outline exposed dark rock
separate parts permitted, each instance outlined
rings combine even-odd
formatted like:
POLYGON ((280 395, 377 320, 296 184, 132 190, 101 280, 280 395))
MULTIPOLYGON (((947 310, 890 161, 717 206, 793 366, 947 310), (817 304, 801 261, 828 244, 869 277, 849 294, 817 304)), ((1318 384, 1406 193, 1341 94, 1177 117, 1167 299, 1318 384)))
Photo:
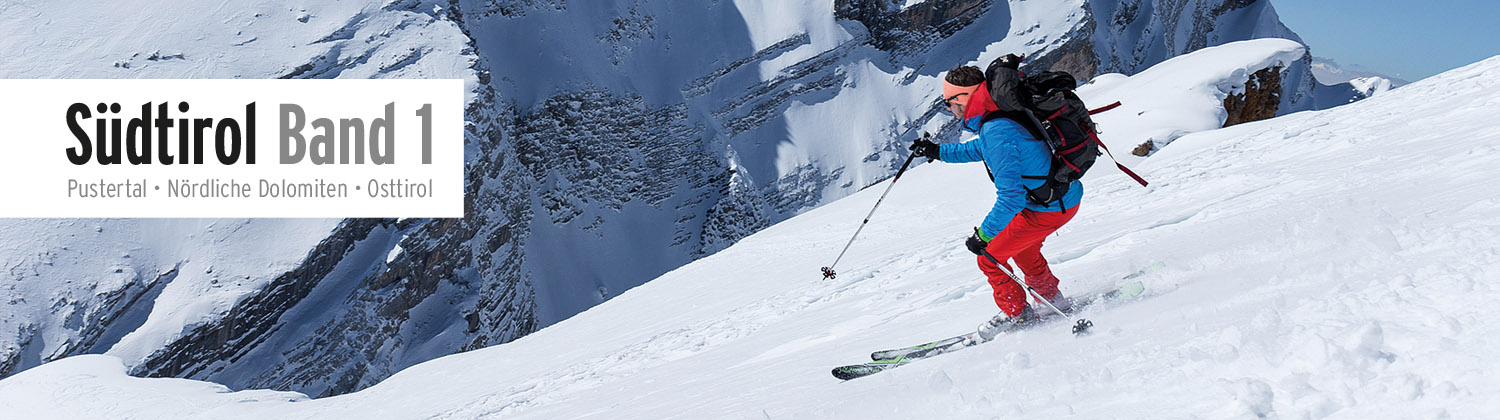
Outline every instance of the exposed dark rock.
POLYGON ((861 22, 869 31, 871 44, 881 50, 901 55, 922 49, 965 28, 989 9, 995 0, 929 0, 904 10, 900 10, 899 3, 886 0, 835 0, 835 17, 861 22))
POLYGON ((1153 151, 1154 147, 1154 140, 1147 140, 1147 141, 1139 145, 1132 149, 1132 155, 1137 156, 1144 157, 1149 155, 1153 151))
POLYGON ((1066 35, 1068 41, 1056 48, 1048 51, 1041 56, 1029 58, 1024 65, 1023 69, 1029 72, 1050 71, 1064 71, 1070 73, 1080 82, 1086 81, 1094 77, 1100 65, 1100 60, 1095 51, 1095 47, 1091 37, 1098 24, 1091 18, 1085 18, 1083 24, 1076 32, 1066 35))
POLYGON ((1281 82, 1282 67, 1277 66, 1260 70, 1252 74, 1245 85, 1244 92, 1227 96, 1224 101, 1224 107, 1228 114, 1223 126, 1226 127, 1247 122, 1257 121, 1271 118, 1276 116, 1281 100, 1282 87, 1281 82))
MULTIPOLYGON (((566 0, 485 0, 479 7, 477 15, 481 17, 496 16, 496 15, 508 18, 516 18, 525 16, 529 13, 545 11, 561 11, 566 10, 566 0)), ((456 5, 455 1, 449 0, 452 4, 456 5)))
POLYGON ((278 321, 282 314, 297 304, 321 282, 352 247, 383 222, 378 219, 352 219, 339 226, 331 235, 316 246, 300 266, 277 277, 258 294, 252 295, 233 306, 223 319, 213 323, 199 325, 174 342, 155 352, 132 370, 131 375, 158 377, 192 377, 215 363, 230 360, 266 338, 268 334, 281 325, 278 321))
POLYGON ((764 205, 766 198, 755 191, 739 173, 731 169, 729 173, 729 182, 725 182, 721 193, 723 197, 719 200, 707 211, 699 247, 694 257, 708 255, 728 247, 738 240, 770 225, 772 220, 764 205))
POLYGON ((1217 17, 1234 10, 1252 6, 1260 0, 1224 0, 1224 2, 1215 7, 1210 13, 1209 15, 1213 17, 1217 17))

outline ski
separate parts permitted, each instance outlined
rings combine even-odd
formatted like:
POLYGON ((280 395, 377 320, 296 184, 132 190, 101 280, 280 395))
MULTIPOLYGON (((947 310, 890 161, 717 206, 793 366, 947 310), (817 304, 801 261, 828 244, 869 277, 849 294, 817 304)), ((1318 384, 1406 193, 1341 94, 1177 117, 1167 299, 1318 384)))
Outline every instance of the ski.
MULTIPOLYGON (((870 357, 876 361, 902 358, 911 360, 934 356, 946 352, 984 342, 975 331, 962 335, 909 347, 873 352, 870 357)), ((1105 292, 1087 295, 1075 299, 1073 305, 1063 311, 1071 316, 1094 304, 1136 297, 1144 292, 1144 285, 1138 281, 1132 281, 1118 288, 1105 292)), ((1002 333, 1008 333, 1047 323, 1059 318, 1056 313, 1039 312, 1036 319, 1018 324, 1012 329, 1002 333)))
POLYGON ((871 359, 875 361, 902 359, 918 359, 932 356, 956 349, 978 344, 982 340, 976 331, 966 334, 905 348, 878 351, 871 353, 871 359))
MULTIPOLYGON (((977 345, 986 342, 975 332, 904 348, 878 351, 871 353, 872 362, 842 366, 833 369, 832 373, 837 379, 848 380, 881 372, 919 360, 977 345)), ((1136 298, 1144 293, 1144 285, 1136 279, 1165 265, 1157 262, 1122 278, 1129 281, 1122 286, 1100 293, 1089 294, 1075 299, 1073 304, 1063 312, 1070 314, 1080 312, 1094 305, 1136 298)), ((1039 313, 1034 320, 1017 324, 1011 329, 1002 333, 1004 334, 1026 329, 1060 318, 1056 313, 1039 313)))
MULTIPOLYGON (((869 375, 904 365, 919 360, 963 349, 987 342, 977 331, 954 337, 907 348, 874 352, 871 356, 873 361, 860 364, 843 366, 833 369, 833 375, 840 379, 847 380, 869 375)), ((1020 322, 1001 332, 1000 335, 1012 333, 1046 323, 1060 317, 1054 314, 1039 314, 1033 319, 1020 322)), ((1070 313, 1097 300, 1091 298, 1089 302, 1077 303, 1066 312, 1070 313)))

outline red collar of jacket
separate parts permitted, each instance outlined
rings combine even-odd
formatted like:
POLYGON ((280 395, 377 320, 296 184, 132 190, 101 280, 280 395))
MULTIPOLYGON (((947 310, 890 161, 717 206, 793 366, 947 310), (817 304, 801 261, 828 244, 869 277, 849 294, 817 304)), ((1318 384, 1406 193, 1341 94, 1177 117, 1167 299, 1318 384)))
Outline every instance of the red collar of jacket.
POLYGON ((980 116, 999 109, 993 100, 989 92, 987 82, 982 82, 979 86, 975 93, 970 95, 970 99, 966 105, 965 110, 965 115, 959 120, 966 121, 976 116, 980 116))

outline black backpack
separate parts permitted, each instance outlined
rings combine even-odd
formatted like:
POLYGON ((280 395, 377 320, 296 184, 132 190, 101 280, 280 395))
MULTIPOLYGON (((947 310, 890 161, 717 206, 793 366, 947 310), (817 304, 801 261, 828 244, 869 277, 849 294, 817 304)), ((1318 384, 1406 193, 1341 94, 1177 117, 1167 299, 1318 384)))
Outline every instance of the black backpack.
MULTIPOLYGON (((1097 131, 1090 115, 1109 110, 1119 106, 1119 101, 1091 112, 1073 90, 1077 85, 1076 79, 1069 73, 1057 71, 1042 72, 1028 77, 1017 69, 1020 59, 1013 56, 1004 56, 991 63, 985 74, 990 96, 998 110, 985 114, 983 121, 999 118, 1010 118, 1024 127, 1034 136, 1048 145, 1053 157, 1051 168, 1045 176, 1023 175, 1023 178, 1046 180, 1039 188, 1027 189, 1027 198, 1030 202, 1046 206, 1061 202, 1072 182, 1082 177, 1093 164, 1097 157, 1108 150, 1097 136, 1097 131)), ((1117 162, 1119 168, 1145 187, 1148 183, 1132 171, 1117 162)))

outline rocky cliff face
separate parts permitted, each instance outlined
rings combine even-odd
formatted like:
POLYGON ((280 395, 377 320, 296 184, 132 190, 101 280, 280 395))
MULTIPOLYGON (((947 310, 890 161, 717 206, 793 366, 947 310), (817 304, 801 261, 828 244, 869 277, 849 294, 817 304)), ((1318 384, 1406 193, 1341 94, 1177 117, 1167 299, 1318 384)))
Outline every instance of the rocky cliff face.
POLYGON ((1281 81, 1282 67, 1271 67, 1253 73, 1245 84, 1243 92, 1230 94, 1224 101, 1224 105, 1227 115, 1224 127, 1272 118, 1277 115, 1282 90, 1281 81))
MULTIPOLYGON (((474 67, 478 82, 466 111, 465 218, 459 219, 347 220, 297 268, 260 294, 239 302, 222 321, 198 328, 141 363, 132 374, 202 378, 236 387, 294 390, 316 396, 336 395, 369 386, 405 367, 432 357, 510 341, 538 329, 534 290, 522 266, 527 225, 535 216, 530 200, 538 183, 524 151, 516 151, 517 142, 507 141, 516 122, 515 110, 501 106, 481 60, 474 67)), ((462 23, 461 8, 448 8, 438 17, 462 23)), ((415 3, 414 10, 433 13, 415 3)))
POLYGON ((281 327, 279 319, 286 311, 306 298, 354 248, 358 242, 365 240, 381 222, 373 219, 351 219, 315 248, 311 256, 295 269, 280 276, 259 293, 249 297, 236 305, 218 322, 200 325, 166 347, 159 350, 132 371, 132 375, 179 377, 192 377, 200 375, 207 366, 218 362, 231 360, 251 349, 271 331, 281 327))
MULTIPOLYGON (((829 11, 806 5, 767 4, 762 16, 740 10, 731 1, 677 6, 643 0, 605 1, 583 7, 560 0, 415 0, 390 3, 322 37, 344 48, 277 73, 284 77, 377 77, 435 52, 418 44, 368 74, 371 54, 348 53, 377 37, 356 36, 388 23, 415 34, 454 25, 462 32, 470 65, 461 77, 474 78, 468 110, 465 219, 345 220, 298 264, 207 323, 196 324, 134 365, 133 374, 207 379, 238 388, 273 388, 326 397, 365 388, 405 367, 434 357, 506 342, 568 317, 693 259, 716 252, 763 227, 883 180, 902 163, 906 144, 922 130, 954 130, 934 100, 937 75, 954 64, 1015 49, 1033 56, 1028 68, 1063 68, 1085 77, 1103 72, 1133 72, 1177 54, 1242 38, 1291 35, 1264 1, 1162 0, 1073 1, 1043 7, 1023 1, 933 0, 901 6, 889 1, 836 0, 829 11), (782 28, 777 6, 805 19, 804 27, 782 28), (404 16, 396 21, 377 18, 382 13, 404 16)), ((1282 110, 1295 75, 1280 74, 1282 110)), ((1264 104, 1261 89, 1250 89, 1244 102, 1264 104)), ((1246 115, 1264 115, 1264 105, 1246 115)), ((1263 77, 1254 86, 1273 86, 1263 77)))
MULTIPOLYGON (((870 44, 881 50, 890 52, 897 56, 907 56, 917 54, 970 25, 979 17, 995 6, 995 0, 929 0, 903 9, 897 2, 880 1, 834 0, 835 17, 860 22, 870 34, 870 44)), ((1008 7, 1002 3, 999 7, 1008 7)))
POLYGON ((1099 71, 1132 74, 1168 58, 1207 47, 1243 39, 1266 38, 1284 38, 1301 42, 1301 38, 1280 23, 1270 2, 1251 0, 1117 0, 1088 2, 1091 18, 1098 22, 1098 29, 1091 38, 1100 63, 1099 71))

